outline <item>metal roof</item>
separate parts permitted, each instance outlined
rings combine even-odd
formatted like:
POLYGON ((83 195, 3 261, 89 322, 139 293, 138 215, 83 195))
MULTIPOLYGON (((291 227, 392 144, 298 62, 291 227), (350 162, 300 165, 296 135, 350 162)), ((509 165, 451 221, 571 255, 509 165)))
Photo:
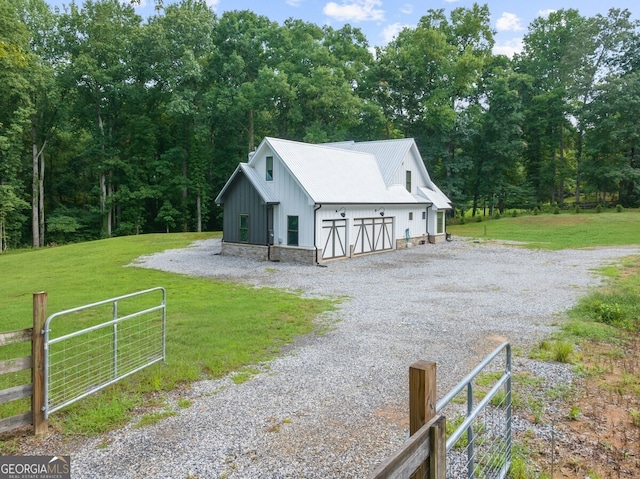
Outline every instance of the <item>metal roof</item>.
POLYGON ((340 144, 341 148, 368 153, 374 155, 386 185, 390 185, 392 178, 406 157, 410 149, 415 143, 413 139, 409 138, 407 139, 399 139, 378 141, 362 142, 353 142, 346 144, 340 144))
POLYGON ((274 195, 266 186, 265 182, 263 181, 261 177, 255 169, 246 163, 240 163, 223 188, 215 200, 216 203, 222 203, 223 201, 224 195, 231 184, 239 172, 243 173, 251 183, 262 199, 267 204, 278 204, 279 200, 274 195))
POLYGON ((451 209, 450 201, 434 184, 434 189, 426 187, 418 187, 418 193, 429 201, 438 209, 451 209))
POLYGON ((379 167, 379 162, 372 152, 354 151, 345 143, 323 145, 309 144, 267 137, 265 140, 299 184, 315 203, 403 203, 408 204, 420 201, 403 188, 392 187, 388 189, 379 167))

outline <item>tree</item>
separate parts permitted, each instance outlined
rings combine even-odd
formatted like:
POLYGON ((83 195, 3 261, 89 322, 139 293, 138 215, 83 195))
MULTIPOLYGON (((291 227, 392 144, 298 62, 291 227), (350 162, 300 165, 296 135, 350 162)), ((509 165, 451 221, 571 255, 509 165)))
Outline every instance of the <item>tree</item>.
POLYGON ((0 0, 0 96, 1 100, 0 105, 0 187, 2 191, 0 198, 0 235, 2 239, 2 249, 9 243, 19 244, 24 220, 23 209, 27 204, 22 198, 24 194, 24 186, 21 180, 22 158, 25 142, 25 137, 29 131, 29 122, 33 109, 29 79, 29 68, 33 59, 29 47, 29 35, 26 25, 20 21, 19 5, 9 0, 0 0))
POLYGON ((118 140, 121 132, 120 117, 124 102, 133 82, 131 55, 133 51, 133 40, 140 27, 141 18, 136 15, 132 7, 122 4, 116 0, 86 0, 81 10, 73 3, 69 12, 62 15, 60 28, 63 34, 64 56, 68 67, 60 74, 67 89, 74 91, 75 120, 79 128, 89 128, 92 133, 92 142, 85 154, 99 185, 99 208, 103 219, 102 236, 111 236, 117 221, 117 204, 115 195, 119 186, 118 172, 122 165, 118 140))

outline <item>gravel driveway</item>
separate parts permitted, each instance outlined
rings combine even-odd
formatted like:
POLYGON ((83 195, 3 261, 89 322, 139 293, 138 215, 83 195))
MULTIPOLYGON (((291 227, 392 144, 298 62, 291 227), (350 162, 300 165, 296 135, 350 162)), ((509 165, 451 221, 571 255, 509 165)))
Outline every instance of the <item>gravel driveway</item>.
POLYGON ((419 359, 437 362, 439 397, 460 380, 476 363, 505 339, 524 349, 552 331, 560 316, 577 298, 600 281, 593 269, 639 251, 637 247, 556 251, 525 250, 511 245, 484 243, 456 238, 451 242, 332 262, 323 267, 254 261, 217 255, 220 249, 219 240, 204 240, 187 249, 170 251, 139 259, 138 266, 299 291, 311 296, 346 296, 338 310, 319 319, 333 325, 328 333, 301 339, 279 358, 261 367, 263 372, 239 386, 229 379, 197 382, 186 394, 193 405, 154 425, 142 428, 127 427, 100 438, 71 446, 73 476, 79 478, 362 478, 403 443, 408 430, 408 366, 419 359))

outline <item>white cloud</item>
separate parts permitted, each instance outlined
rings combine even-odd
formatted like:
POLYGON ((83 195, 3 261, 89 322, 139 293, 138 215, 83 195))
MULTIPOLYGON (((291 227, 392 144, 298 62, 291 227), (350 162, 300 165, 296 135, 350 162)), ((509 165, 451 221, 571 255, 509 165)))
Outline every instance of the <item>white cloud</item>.
POLYGON ((516 38, 502 43, 496 43, 493 49, 493 53, 496 55, 505 55, 511 58, 517 53, 521 52, 523 48, 523 38, 516 38))
POLYGON ((386 26, 382 32, 382 36, 386 44, 390 42, 405 28, 411 28, 411 26, 398 23, 394 23, 386 26))
POLYGON ((286 0, 286 4, 293 7, 299 7, 301 4, 301 0, 286 0))
POLYGON ((544 10, 540 10, 538 13, 538 17, 539 16, 546 18, 552 13, 556 12, 556 10, 552 9, 548 9, 544 10))
POLYGON ((216 9, 218 5, 220 0, 206 0, 206 4, 212 9, 214 10, 216 9))
POLYGON ((501 17, 497 20, 496 25, 498 31, 519 31, 524 30, 524 27, 522 26, 520 18, 516 15, 508 12, 504 12, 501 17))
POLYGON ((330 18, 340 21, 352 21, 356 22, 365 21, 380 21, 384 20, 384 10, 378 9, 382 4, 382 0, 343 0, 343 3, 340 5, 334 2, 327 3, 323 9, 323 13, 330 18))
POLYGON ((409 15, 413 13, 414 9, 413 10, 413 5, 408 3, 405 3, 401 8, 400 12, 406 15, 409 15))

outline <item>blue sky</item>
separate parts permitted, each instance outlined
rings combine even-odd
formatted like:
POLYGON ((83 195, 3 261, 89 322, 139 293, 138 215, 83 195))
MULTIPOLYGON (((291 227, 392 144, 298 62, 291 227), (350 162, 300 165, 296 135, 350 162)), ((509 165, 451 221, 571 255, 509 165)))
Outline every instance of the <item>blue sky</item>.
MULTIPOLYGON (((251 10, 281 24, 286 18, 295 18, 321 25, 329 25, 337 29, 347 23, 362 29, 371 46, 384 46, 403 26, 413 27, 428 10, 444 8, 447 12, 458 7, 472 7, 474 0, 257 0, 206 0, 210 7, 219 15, 228 10, 251 10)), ((532 20, 553 10, 573 8, 579 10, 583 16, 592 16, 599 13, 605 16, 610 8, 628 9, 632 14, 632 19, 638 19, 640 4, 637 0, 532 0, 528 1, 510 0, 479 0, 479 5, 488 4, 491 14, 491 26, 497 31, 495 52, 511 55, 520 48, 520 43, 532 20)), ((146 17, 154 13, 154 0, 140 0, 140 6, 136 8, 141 16, 146 17)), ((71 0, 47 0, 50 5, 55 6, 67 5, 71 0)), ((177 0, 164 0, 165 6, 177 0)), ((76 0, 80 5, 83 0, 76 0)))

